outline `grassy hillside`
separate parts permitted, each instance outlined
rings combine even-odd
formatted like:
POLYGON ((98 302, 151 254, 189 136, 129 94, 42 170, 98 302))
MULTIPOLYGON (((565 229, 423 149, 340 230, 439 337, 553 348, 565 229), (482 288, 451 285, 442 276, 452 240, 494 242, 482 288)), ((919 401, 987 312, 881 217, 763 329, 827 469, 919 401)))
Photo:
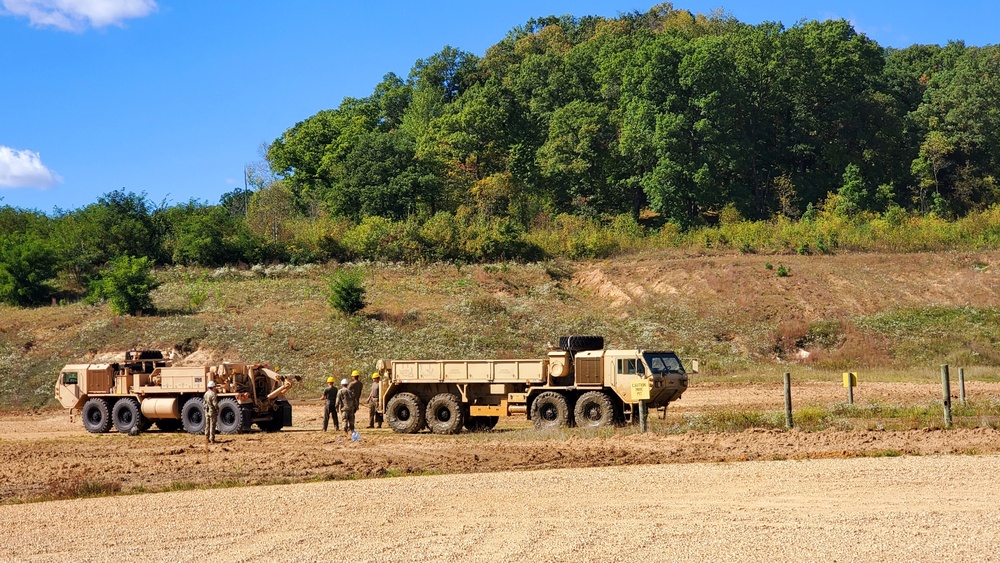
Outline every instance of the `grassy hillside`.
POLYGON ((827 378, 845 368, 868 369, 877 378, 933 376, 941 362, 973 368, 978 377, 996 377, 1000 354, 1000 252, 926 254, 848 254, 832 256, 681 255, 647 252, 607 261, 461 266, 441 264, 416 266, 378 263, 362 263, 369 305, 357 318, 335 315, 326 301, 326 279, 338 266, 258 267, 249 270, 172 268, 157 272, 163 283, 153 296, 160 313, 145 317, 114 317, 105 305, 70 304, 29 309, 0 306, 0 406, 19 408, 52 407, 52 384, 58 368, 69 361, 104 361, 131 347, 184 348, 190 362, 229 360, 269 361, 307 378, 294 396, 313 397, 327 375, 341 376, 356 368, 369 373, 379 357, 535 357, 562 334, 604 334, 612 347, 674 348, 683 356, 701 358, 704 379, 776 378, 789 369, 808 378, 827 378))

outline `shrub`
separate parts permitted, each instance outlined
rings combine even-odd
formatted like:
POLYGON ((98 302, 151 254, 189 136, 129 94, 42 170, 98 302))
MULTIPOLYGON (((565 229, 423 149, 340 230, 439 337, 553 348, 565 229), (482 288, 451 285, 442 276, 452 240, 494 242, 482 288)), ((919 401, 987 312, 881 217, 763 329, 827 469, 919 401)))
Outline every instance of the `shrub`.
POLYGON ((783 265, 779 264, 776 270, 777 277, 788 277, 790 274, 790 268, 783 265))
POLYGON ((110 263, 109 268, 103 271, 100 278, 91 283, 89 299, 93 301, 103 299, 108 301, 114 313, 121 315, 155 311, 150 293, 160 285, 152 274, 153 261, 146 257, 121 256, 110 263))
POLYGON ((52 289, 46 282, 56 274, 57 256, 48 243, 36 236, 10 237, 5 240, 0 239, 0 301, 13 305, 29 305, 42 303, 52 295, 52 289))
POLYGON ((340 270, 330 278, 328 301, 335 310, 347 315, 351 315, 363 309, 366 305, 364 297, 366 291, 363 285, 362 274, 360 270, 353 269, 349 270, 340 270))

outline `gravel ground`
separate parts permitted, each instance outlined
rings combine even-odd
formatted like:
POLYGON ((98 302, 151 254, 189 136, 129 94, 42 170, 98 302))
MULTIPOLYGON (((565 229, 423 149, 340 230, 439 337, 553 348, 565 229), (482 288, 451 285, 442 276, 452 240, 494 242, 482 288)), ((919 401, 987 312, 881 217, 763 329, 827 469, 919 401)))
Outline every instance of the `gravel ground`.
POLYGON ((184 561, 204 559, 298 561, 362 560, 385 561, 475 560, 480 561, 615 561, 638 560, 867 561, 996 560, 1000 541, 1000 488, 992 477, 1000 473, 1000 455, 929 456, 612 467, 410 477, 190 491, 0 506, 0 560, 61 561, 184 561))

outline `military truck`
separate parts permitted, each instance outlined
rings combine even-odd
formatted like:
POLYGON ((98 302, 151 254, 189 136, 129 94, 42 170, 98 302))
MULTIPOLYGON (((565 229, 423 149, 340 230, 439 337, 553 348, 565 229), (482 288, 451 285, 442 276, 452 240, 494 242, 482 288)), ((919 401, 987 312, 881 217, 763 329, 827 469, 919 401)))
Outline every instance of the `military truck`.
POLYGON ((92 364, 68 364, 61 370, 55 385, 55 396, 71 413, 79 411, 84 428, 91 433, 104 433, 114 427, 118 432, 133 435, 149 429, 154 424, 162 431, 176 431, 182 429, 193 434, 204 433, 205 411, 203 397, 209 381, 214 381, 218 399, 217 431, 230 434, 247 432, 254 423, 263 431, 272 432, 291 425, 291 406, 285 396, 299 376, 280 375, 268 364, 254 364, 227 362, 210 366, 176 367, 157 350, 129 350, 123 362, 92 364))
POLYGON ((640 403, 649 408, 660 408, 680 398, 688 383, 688 376, 679 357, 672 351, 657 351, 640 349, 606 350, 602 336, 566 336, 559 339, 559 347, 550 346, 545 358, 537 359, 445 360, 379 360, 376 366, 380 374, 380 407, 389 426, 397 433, 415 433, 426 427, 435 433, 443 434, 492 429, 501 417, 526 416, 539 429, 565 427, 599 427, 638 421, 640 403))

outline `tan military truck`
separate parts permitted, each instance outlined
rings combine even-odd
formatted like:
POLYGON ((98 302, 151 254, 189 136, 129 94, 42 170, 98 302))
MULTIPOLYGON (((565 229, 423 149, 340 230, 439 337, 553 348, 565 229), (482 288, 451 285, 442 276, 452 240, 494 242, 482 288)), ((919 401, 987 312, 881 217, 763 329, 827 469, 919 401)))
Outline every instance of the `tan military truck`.
POLYGON ((55 385, 55 395, 64 407, 80 413, 83 425, 91 433, 105 433, 113 426, 119 433, 134 434, 147 430, 154 424, 163 431, 175 431, 181 429, 193 434, 203 433, 205 422, 204 394, 209 381, 215 381, 218 395, 218 432, 229 434, 247 432, 254 423, 263 431, 276 431, 291 424, 291 406, 285 398, 286 393, 300 377, 280 375, 267 364, 226 363, 210 366, 175 367, 157 350, 133 350, 126 353, 124 362, 99 364, 68 364, 61 370, 55 385))
POLYGON ((378 360, 377 367, 381 375, 380 406, 390 427, 398 433, 415 433, 427 426, 433 433, 454 434, 465 428, 471 431, 492 429, 501 417, 526 415, 538 429, 572 426, 597 427, 638 421, 639 405, 643 400, 648 408, 658 408, 680 398, 688 383, 688 375, 675 352, 638 349, 605 350, 603 336, 566 336, 541 359, 455 360, 378 360))

